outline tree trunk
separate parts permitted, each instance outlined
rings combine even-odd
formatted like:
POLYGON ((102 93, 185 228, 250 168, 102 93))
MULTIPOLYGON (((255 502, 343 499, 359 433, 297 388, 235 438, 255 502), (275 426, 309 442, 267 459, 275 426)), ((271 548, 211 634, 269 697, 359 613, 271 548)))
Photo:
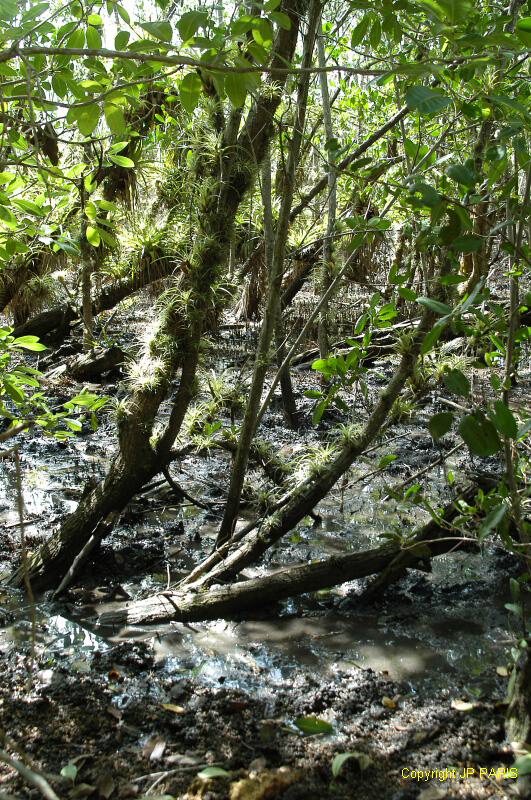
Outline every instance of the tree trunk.
MULTIPOLYGON (((137 387, 128 400, 116 410, 120 450, 104 480, 84 497, 75 511, 68 517, 59 531, 29 559, 30 579, 40 587, 49 587, 65 574, 100 523, 112 513, 117 515, 135 494, 167 464, 171 457, 171 450, 194 392, 201 338, 215 313, 219 313, 219 294, 216 290, 228 255, 231 232, 238 207, 251 186, 271 136, 273 116, 280 102, 281 91, 271 92, 271 85, 283 87, 287 73, 279 72, 293 56, 297 39, 301 5, 295 3, 284 7, 290 18, 290 30, 280 29, 274 47, 269 76, 262 95, 255 100, 239 137, 236 126, 225 133, 221 157, 208 174, 198 215, 198 232, 188 269, 181 282, 182 293, 173 293, 154 333, 137 365, 137 387), (161 435, 153 437, 158 410, 171 387, 174 376, 181 367, 179 386, 166 427, 161 435)), ((23 573, 19 568, 8 579, 12 585, 21 585, 23 573)))
MULTIPOLYGON (((262 174, 262 193, 264 236, 265 258, 267 273, 271 274, 272 263, 275 240, 274 225, 272 207, 272 189, 270 147, 264 160, 262 174)), ((297 409, 290 374, 289 367, 282 371, 280 381, 284 415, 287 425, 292 429, 297 428, 297 409)), ((285 355, 285 347, 282 318, 281 300, 279 296, 276 311, 275 337, 277 365, 281 365, 285 355)))
POLYGON ((531 659, 527 648, 521 655, 518 662, 515 666, 516 674, 506 718, 506 731, 508 740, 527 744, 531 743, 531 659))
POLYGON ((81 224, 81 235, 79 244, 79 248, 81 255, 81 313, 83 321, 83 353, 89 353, 94 345, 94 313, 92 307, 92 274, 94 271, 94 254, 92 245, 87 240, 87 232, 88 224, 85 218, 81 224))
MULTIPOLYGON (((218 546, 230 538, 236 522, 251 442, 256 426, 256 421, 265 379, 269 365, 269 351, 274 333, 280 299, 286 244, 289 226, 289 219, 295 185, 295 175, 298 164, 305 120, 310 76, 309 72, 304 72, 300 80, 297 96, 297 114, 289 154, 280 213, 275 233, 275 240, 269 277, 267 305, 264 314, 256 356, 252 383, 241 429, 237 453, 234 461, 225 511, 216 545, 218 546)), ((308 30, 305 38, 302 65, 307 70, 311 67, 316 31, 320 13, 319 0, 310 0, 308 30)))
MULTIPOLYGON (((321 95, 322 99, 324 128, 327 142, 328 173, 327 179, 328 191, 328 212, 327 225, 323 249, 320 288, 321 295, 325 294, 330 285, 332 279, 333 259, 333 243, 336 220, 337 194, 337 180, 335 164, 335 154, 332 146, 333 138, 333 130, 330 99, 327 74, 324 70, 326 65, 324 39, 322 35, 318 37, 318 48, 319 68, 324 71, 320 72, 321 95)), ((320 355, 323 359, 327 357, 330 351, 328 324, 328 303, 324 303, 320 313, 318 328, 318 339, 320 355)))

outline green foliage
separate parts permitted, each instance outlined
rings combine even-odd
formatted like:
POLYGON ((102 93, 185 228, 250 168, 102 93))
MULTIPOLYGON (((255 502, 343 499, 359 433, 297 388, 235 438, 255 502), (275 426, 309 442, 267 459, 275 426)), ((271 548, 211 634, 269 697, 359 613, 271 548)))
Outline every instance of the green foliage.
POLYGON ((314 716, 302 716, 295 719, 294 722, 295 725, 305 736, 322 735, 332 734, 333 730, 333 725, 327 721, 314 716))
POLYGON ((83 422, 88 419, 94 430, 97 426, 97 412, 106 404, 107 398, 84 392, 57 407, 51 407, 40 386, 42 375, 40 371, 24 363, 19 357, 24 351, 41 352, 47 348, 34 336, 13 337, 11 328, 0 328, 0 413, 3 418, 10 421, 8 431, 22 425, 28 428, 37 427, 45 433, 60 439, 71 437, 82 429, 83 422))

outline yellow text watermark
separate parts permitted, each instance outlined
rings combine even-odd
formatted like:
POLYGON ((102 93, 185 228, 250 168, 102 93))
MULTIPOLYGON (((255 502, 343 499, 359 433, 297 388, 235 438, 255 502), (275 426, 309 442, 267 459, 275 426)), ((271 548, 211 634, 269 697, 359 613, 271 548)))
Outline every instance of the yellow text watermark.
POLYGON ((413 781, 424 782, 435 780, 442 782, 450 780, 464 780, 472 778, 501 780, 518 778, 518 769, 514 767, 485 768, 481 767, 476 768, 472 767, 448 767, 450 768, 427 770, 404 768, 402 770, 402 778, 413 781))

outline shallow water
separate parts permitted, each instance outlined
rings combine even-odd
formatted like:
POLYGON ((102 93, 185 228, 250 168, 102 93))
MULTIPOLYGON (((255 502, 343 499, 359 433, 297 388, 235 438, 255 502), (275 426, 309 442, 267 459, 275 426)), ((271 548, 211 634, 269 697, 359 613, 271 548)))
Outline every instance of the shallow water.
MULTIPOLYGON (((498 666, 505 665, 511 637, 506 610, 508 578, 496 565, 494 554, 455 553, 434 560, 432 574, 413 572, 403 593, 391 591, 382 608, 368 610, 355 604, 356 583, 285 603, 280 610, 268 610, 258 619, 168 625, 155 629, 96 630, 80 609, 68 611, 58 603, 42 602, 37 605, 37 647, 52 663, 67 660, 73 670, 88 671, 93 653, 112 652, 122 642, 144 641, 150 645, 158 665, 170 675, 191 676, 207 684, 237 686, 263 695, 294 679, 301 671, 332 682, 336 673, 370 668, 406 684, 411 690, 450 689, 458 677, 466 679, 472 695, 486 692, 498 666)), ((268 568, 306 562, 328 555, 375 547, 380 534, 424 521, 422 512, 390 502, 382 504, 376 493, 384 491, 385 480, 380 475, 367 484, 358 479, 372 470, 368 462, 349 477, 351 487, 342 493, 340 487, 320 504, 321 525, 315 526, 309 517, 271 554, 268 568)), ((110 545, 117 563, 129 564, 130 556, 146 547, 154 551, 154 566, 138 575, 110 576, 133 598, 164 589, 168 581, 174 582, 210 550, 217 531, 217 519, 189 506, 180 507, 155 493, 137 509, 138 521, 122 524, 113 534, 110 545)), ((103 427, 95 438, 78 438, 59 448, 55 442, 29 443, 23 454, 24 492, 28 536, 37 542, 54 521, 76 506, 80 488, 87 479, 102 475, 113 440, 103 427)), ((19 593, 0 596, 0 606, 15 617, 0 629, 0 649, 10 651, 31 639, 30 609, 19 593)), ((226 476, 226 457, 215 453, 208 462, 191 457, 184 460, 180 479, 192 495, 203 496, 206 481, 211 490, 226 476)), ((0 524, 15 526, 14 468, 7 468, 0 483, 0 524)), ((299 448, 299 434, 276 428, 270 432, 284 448, 299 448)), ((417 425, 406 430, 406 445, 414 435, 422 445, 426 431, 417 425)), ((431 472, 431 488, 442 487, 444 475, 439 468, 431 472)), ((398 452, 399 442, 373 455, 376 463, 383 452, 398 452)), ((414 472, 419 455, 415 450, 412 460, 414 472)), ((428 452, 426 457, 435 460, 437 454, 428 452)), ((262 574, 262 568, 248 574, 262 574)), ((451 465, 458 469, 457 457, 451 465)))

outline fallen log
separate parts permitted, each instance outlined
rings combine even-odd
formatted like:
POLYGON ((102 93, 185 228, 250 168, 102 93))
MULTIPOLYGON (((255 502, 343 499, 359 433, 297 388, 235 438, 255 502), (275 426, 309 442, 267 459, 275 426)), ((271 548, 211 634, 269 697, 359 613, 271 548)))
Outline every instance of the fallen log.
MULTIPOLYGON (((200 590, 192 584, 173 591, 168 590, 141 600, 127 603, 121 608, 102 613, 97 621, 99 625, 147 624, 171 621, 191 622, 225 617, 261 607, 277 601, 301 594, 315 591, 382 572, 402 558, 409 569, 419 563, 470 543, 449 531, 450 521, 461 513, 454 501, 446 506, 441 516, 442 521, 432 520, 420 528, 405 547, 398 542, 389 542, 371 550, 328 558, 317 562, 283 569, 263 577, 251 579, 223 586, 215 585, 200 590)), ((476 492, 475 486, 467 486, 460 495, 460 499, 471 500, 476 492)))
POLYGON ((87 380, 92 381, 100 379, 102 375, 123 364, 126 359, 126 354, 118 345, 113 345, 109 348, 97 348, 95 351, 74 359, 68 366, 69 375, 78 380, 87 380))
MULTIPOLYGON (((103 288, 93 301, 93 315, 97 316, 104 311, 112 309, 122 300, 134 293, 154 282, 170 276, 176 268, 176 262, 169 258, 157 260, 156 264, 149 263, 140 270, 131 275, 103 288)), ((77 309, 69 303, 65 303, 38 314, 23 324, 16 327, 13 333, 15 337, 30 335, 35 335, 44 340, 59 339, 67 335, 72 322, 82 317, 81 309, 77 309)))

